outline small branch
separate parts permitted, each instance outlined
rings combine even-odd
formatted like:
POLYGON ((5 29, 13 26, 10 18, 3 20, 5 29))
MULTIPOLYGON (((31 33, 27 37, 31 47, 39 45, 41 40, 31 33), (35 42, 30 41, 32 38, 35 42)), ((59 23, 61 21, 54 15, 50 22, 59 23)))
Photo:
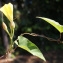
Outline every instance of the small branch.
MULTIPOLYGON (((23 33, 20 35, 24 35, 27 34, 33 36, 37 36, 45 38, 49 40, 50 41, 60 42, 60 40, 56 39, 58 40, 51 38, 50 38, 44 35, 40 35, 35 33, 23 33)), ((61 39, 61 35, 60 33, 60 37, 61 39)))

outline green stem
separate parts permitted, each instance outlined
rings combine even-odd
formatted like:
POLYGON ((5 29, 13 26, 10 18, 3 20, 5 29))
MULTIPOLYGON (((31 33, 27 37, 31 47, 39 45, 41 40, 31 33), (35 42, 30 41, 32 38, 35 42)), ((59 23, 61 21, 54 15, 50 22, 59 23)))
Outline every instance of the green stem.
POLYGON ((12 37, 10 37, 10 51, 11 51, 13 47, 12 46, 12 41, 13 43, 12 37))
POLYGON ((13 43, 14 45, 13 41, 14 31, 14 29, 11 30, 10 42, 10 50, 14 49, 13 48, 13 43))

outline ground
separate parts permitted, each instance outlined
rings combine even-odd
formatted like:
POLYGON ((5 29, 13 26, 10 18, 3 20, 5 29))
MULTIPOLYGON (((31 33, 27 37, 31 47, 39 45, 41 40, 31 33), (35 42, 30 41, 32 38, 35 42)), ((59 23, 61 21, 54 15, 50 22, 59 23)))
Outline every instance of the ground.
POLYGON ((55 50, 53 51, 54 50, 50 51, 43 52, 45 59, 46 57, 46 62, 42 61, 40 58, 33 56, 29 55, 31 56, 27 55, 21 55, 15 58, 16 59, 12 59, 6 58, 8 59, 3 59, 1 60, 0 58, 0 63, 27 63, 25 62, 30 63, 63 63, 63 51, 61 50, 55 50))

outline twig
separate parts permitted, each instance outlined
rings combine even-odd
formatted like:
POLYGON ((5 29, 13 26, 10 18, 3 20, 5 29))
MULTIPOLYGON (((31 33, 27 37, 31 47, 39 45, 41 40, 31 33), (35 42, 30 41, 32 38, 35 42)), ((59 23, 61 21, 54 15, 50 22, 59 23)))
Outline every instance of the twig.
MULTIPOLYGON (((56 39, 58 40, 51 38, 50 38, 44 35, 40 35, 35 33, 23 33, 20 35, 24 35, 27 34, 33 36, 37 36, 45 38, 49 40, 50 41, 60 42, 60 40, 56 39)), ((61 34, 60 37, 61 39, 61 34)))

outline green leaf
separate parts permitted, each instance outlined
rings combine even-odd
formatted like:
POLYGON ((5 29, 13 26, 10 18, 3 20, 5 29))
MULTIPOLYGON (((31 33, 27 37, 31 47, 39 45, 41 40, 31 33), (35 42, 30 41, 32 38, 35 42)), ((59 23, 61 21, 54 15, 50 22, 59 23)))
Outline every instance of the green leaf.
POLYGON ((26 38, 22 36, 18 36, 18 38, 15 42, 16 45, 17 43, 18 47, 19 47, 23 49, 36 56, 44 60, 45 61, 46 61, 43 55, 39 49, 36 45, 26 38), (20 44, 18 44, 18 43, 19 43, 20 44))
POLYGON ((57 22, 51 19, 43 17, 38 17, 36 18, 40 18, 51 24, 53 26, 61 33, 63 32, 63 25, 61 25, 57 22))

